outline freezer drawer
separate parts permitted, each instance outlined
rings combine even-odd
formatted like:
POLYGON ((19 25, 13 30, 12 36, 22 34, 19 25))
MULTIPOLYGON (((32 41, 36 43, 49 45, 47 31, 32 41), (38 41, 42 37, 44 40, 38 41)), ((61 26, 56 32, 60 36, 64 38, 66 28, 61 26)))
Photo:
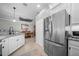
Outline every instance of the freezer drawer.
POLYGON ((44 49, 48 56, 66 56, 67 54, 67 48, 64 46, 57 44, 56 43, 45 40, 44 43, 45 43, 44 48, 44 49))
POLYGON ((51 52, 53 49, 53 54, 51 55, 56 56, 66 56, 67 54, 67 48, 65 46, 57 44, 58 43, 49 42, 49 46, 53 47, 52 48, 51 47, 49 51, 51 52), (52 50, 51 51, 51 49, 52 49, 52 50))
POLYGON ((47 40, 44 40, 44 50, 47 55, 48 55, 48 53, 49 45, 47 40))
POLYGON ((66 56, 67 55, 66 52, 66 48, 62 46, 51 45, 53 46, 53 56, 66 56))
POLYGON ((45 45, 44 43, 44 49, 47 55, 49 56, 53 56, 53 46, 48 43, 50 42, 46 40, 44 41, 45 45))

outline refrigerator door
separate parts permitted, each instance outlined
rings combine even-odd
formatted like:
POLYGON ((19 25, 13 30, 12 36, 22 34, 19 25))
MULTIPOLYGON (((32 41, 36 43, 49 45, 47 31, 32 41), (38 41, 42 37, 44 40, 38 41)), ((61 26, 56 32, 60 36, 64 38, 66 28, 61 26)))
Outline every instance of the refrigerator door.
POLYGON ((52 17, 48 17, 44 19, 44 39, 46 40, 50 40, 51 38, 51 20, 50 22, 51 18, 52 17))
POLYGON ((53 25, 52 23, 52 37, 51 41, 52 41, 66 45, 64 44, 66 44, 65 35, 65 20, 68 20, 65 18, 66 10, 62 10, 64 11, 61 11, 57 13, 55 13, 52 17, 53 20, 52 21, 53 25))
POLYGON ((48 25, 49 29, 49 40, 51 40, 52 34, 52 26, 51 15, 49 18, 49 27, 48 25))

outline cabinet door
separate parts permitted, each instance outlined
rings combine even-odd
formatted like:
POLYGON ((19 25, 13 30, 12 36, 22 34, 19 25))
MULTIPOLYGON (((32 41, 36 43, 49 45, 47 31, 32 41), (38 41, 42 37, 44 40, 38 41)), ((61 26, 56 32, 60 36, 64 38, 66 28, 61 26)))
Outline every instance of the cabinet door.
POLYGON ((15 37, 11 37, 9 40, 9 54, 10 54, 14 51, 16 50, 17 46, 16 38, 15 37))
POLYGON ((25 39, 24 35, 22 35, 20 36, 21 40, 21 43, 22 45, 25 44, 25 39))
POLYGON ((68 54, 70 56, 79 56, 79 47, 73 46, 69 46, 69 47, 68 51, 69 49, 68 54))
POLYGON ((21 47, 23 44, 24 46, 25 40, 23 35, 20 35, 16 37, 17 41, 17 48, 21 47))
POLYGON ((72 23, 79 23, 79 3, 73 3, 72 6, 71 15, 72 15, 71 19, 72 17, 72 23))
POLYGON ((8 56, 9 54, 9 48, 8 50, 9 47, 9 43, 8 45, 9 41, 8 42, 9 38, 6 39, 2 40, 2 55, 4 56, 8 56))

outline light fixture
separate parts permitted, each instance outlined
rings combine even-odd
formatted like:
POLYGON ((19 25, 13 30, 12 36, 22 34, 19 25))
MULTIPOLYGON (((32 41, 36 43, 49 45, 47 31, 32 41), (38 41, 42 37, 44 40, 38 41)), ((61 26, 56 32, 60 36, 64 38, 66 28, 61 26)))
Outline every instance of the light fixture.
POLYGON ((13 21, 14 22, 16 22, 15 18, 13 21))
POLYGON ((14 17, 13 22, 16 22, 15 17, 15 11, 16 7, 13 7, 14 13, 14 17))
POLYGON ((37 8, 40 8, 40 4, 37 4, 37 8))

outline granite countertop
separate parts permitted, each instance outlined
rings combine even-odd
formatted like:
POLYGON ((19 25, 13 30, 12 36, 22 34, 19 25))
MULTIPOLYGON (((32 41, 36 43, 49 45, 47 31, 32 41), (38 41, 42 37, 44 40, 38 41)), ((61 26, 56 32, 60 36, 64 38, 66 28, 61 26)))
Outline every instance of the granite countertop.
POLYGON ((10 34, 12 35, 6 34, 7 35, 1 34, 0 35, 0 41, 2 41, 4 39, 15 36, 22 35, 24 33, 17 33, 15 34, 10 34))

